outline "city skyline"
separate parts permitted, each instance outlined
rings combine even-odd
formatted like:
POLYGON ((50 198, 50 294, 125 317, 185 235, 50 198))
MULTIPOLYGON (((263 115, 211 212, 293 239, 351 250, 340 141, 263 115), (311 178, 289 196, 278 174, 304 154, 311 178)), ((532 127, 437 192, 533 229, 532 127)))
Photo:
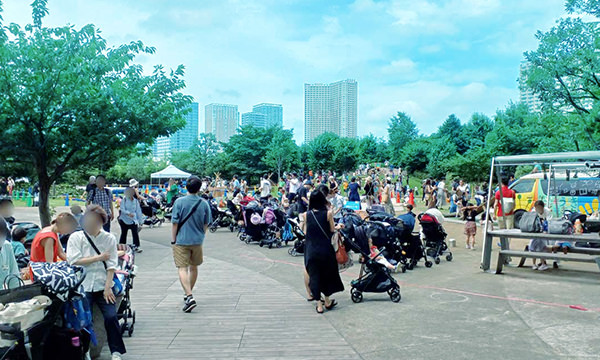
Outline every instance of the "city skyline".
MULTIPOLYGON (((199 103, 233 103, 245 110, 260 102, 281 103, 286 111, 284 127, 293 129, 298 144, 304 139, 303 84, 356 78, 361 87, 358 133, 386 137, 388 119, 398 111, 409 113, 423 134, 431 134, 451 114, 456 114, 464 123, 476 112, 492 115, 511 101, 519 101, 518 77, 523 52, 537 48, 536 30, 549 30, 558 17, 565 16, 563 0, 534 1, 500 0, 449 0, 414 2, 406 0, 367 0, 316 2, 285 1, 281 2, 223 0, 219 2, 207 2, 200 7, 190 0, 166 3, 154 0, 147 2, 109 2, 105 0, 84 3, 73 0, 49 1, 49 15, 43 19, 46 26, 60 26, 70 23, 79 28, 91 22, 100 29, 110 47, 139 40, 157 49, 153 55, 135 58, 149 74, 155 64, 163 64, 166 69, 185 64, 186 94, 192 94, 199 103)), ((23 26, 31 21, 30 2, 12 0, 4 2, 4 18, 23 26)))

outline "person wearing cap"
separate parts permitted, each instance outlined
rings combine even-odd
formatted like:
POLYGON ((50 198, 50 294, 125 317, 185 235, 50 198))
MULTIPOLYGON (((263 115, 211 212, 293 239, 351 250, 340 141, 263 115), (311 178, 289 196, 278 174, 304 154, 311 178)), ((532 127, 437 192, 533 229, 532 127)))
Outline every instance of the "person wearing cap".
POLYGON ((309 202, 309 193, 313 187, 313 185, 311 180, 307 180, 304 184, 304 185, 299 188, 297 192, 298 202, 298 211, 299 213, 303 213, 307 211, 309 202))

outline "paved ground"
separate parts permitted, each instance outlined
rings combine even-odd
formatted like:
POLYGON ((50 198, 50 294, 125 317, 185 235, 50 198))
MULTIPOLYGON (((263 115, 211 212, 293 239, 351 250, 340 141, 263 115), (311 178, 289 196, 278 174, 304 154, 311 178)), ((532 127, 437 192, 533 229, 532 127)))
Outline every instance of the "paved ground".
MULTIPOLYGON (((138 320, 134 336, 126 341, 129 351, 127 359, 193 358, 198 359, 305 359, 312 357, 327 359, 437 359, 441 357, 452 359, 498 359, 502 358, 533 359, 581 359, 600 358, 598 334, 600 320, 599 273, 594 265, 566 264, 560 269, 542 273, 528 269, 506 268, 504 276, 479 271, 481 252, 465 250, 461 224, 446 223, 450 238, 457 238, 458 247, 454 248, 455 260, 449 263, 445 261, 431 269, 421 268, 395 276, 402 284, 402 302, 393 304, 386 295, 366 294, 364 303, 352 304, 347 290, 335 296, 340 303, 340 309, 318 316, 313 306, 304 300, 305 293, 302 281, 302 259, 289 256, 286 249, 265 249, 242 243, 225 229, 209 235, 205 244, 206 263, 202 266, 196 295, 199 305, 192 315, 181 313, 182 294, 170 256, 169 227, 145 229, 141 234, 145 251, 136 259, 140 269, 133 293, 138 320), (570 305, 580 305, 589 311, 574 310, 570 305)), ((354 267, 342 274, 345 285, 357 275, 358 268, 354 267)), ((19 210, 17 217, 26 218, 35 215, 19 210)), ((514 242, 515 248, 524 245, 514 242)))

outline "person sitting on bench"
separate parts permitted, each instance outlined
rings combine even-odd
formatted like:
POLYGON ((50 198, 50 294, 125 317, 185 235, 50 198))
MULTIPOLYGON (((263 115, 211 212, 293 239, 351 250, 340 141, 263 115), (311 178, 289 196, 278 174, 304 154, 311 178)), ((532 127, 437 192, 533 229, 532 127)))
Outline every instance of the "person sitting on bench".
MULTIPOLYGON (((552 216, 552 214, 549 209, 546 208, 544 202, 540 200, 535 202, 532 212, 536 212, 540 218, 542 222, 550 220, 552 216)), ((529 251, 534 252, 548 252, 548 247, 547 240, 543 239, 532 239, 529 244, 529 251)), ((536 261, 536 257, 532 259, 533 263, 532 268, 534 270, 544 271, 549 269, 545 259, 540 259, 539 265, 536 261)))

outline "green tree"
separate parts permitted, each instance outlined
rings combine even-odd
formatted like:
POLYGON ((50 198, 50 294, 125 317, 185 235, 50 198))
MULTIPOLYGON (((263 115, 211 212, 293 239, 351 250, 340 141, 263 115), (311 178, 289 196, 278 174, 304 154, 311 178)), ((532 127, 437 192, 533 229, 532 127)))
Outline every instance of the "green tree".
POLYGON ((399 154, 399 164, 410 172, 421 171, 425 169, 428 163, 428 157, 431 145, 429 139, 426 137, 420 137, 408 143, 405 147, 403 147, 399 154))
POLYGON ((234 173, 248 179, 249 182, 257 182, 260 176, 269 172, 269 167, 263 160, 268 151, 275 132, 275 128, 264 129, 252 126, 244 126, 239 129, 237 133, 230 138, 228 142, 223 144, 223 149, 227 156, 228 161, 220 165, 227 174, 234 173))
POLYGON ((274 133, 270 145, 267 150, 263 159, 264 163, 272 169, 276 170, 278 175, 278 179, 281 179, 281 175, 283 171, 289 171, 293 165, 297 163, 298 159, 298 147, 293 138, 293 130, 286 130, 279 128, 273 128, 274 133))
POLYGON ((334 160, 335 151, 338 144, 339 136, 332 133, 325 133, 318 136, 309 143, 308 148, 308 160, 309 168, 316 171, 323 170, 334 170, 335 165, 334 160))
MULTIPOLYGON (((557 25, 546 32, 539 31, 536 35, 540 43, 536 50, 524 53, 529 65, 525 73, 527 80, 526 84, 543 101, 545 111, 551 113, 572 113, 580 116, 580 126, 586 129, 588 139, 598 149, 598 145, 592 134, 600 129, 600 51, 600 22, 596 21, 587 22, 579 17, 565 17, 557 21, 557 25)), ((566 6, 569 13, 599 15, 598 0, 568 0, 566 6)))
POLYGON ((142 67, 132 62, 137 54, 153 54, 155 50, 139 41, 110 48, 94 25, 87 25, 78 30, 72 26, 52 28, 42 26, 42 19, 48 12, 45 0, 34 0, 33 5, 33 23, 22 28, 16 24, 5 25, 0 23, 0 114, 0 156, 12 157, 30 165, 35 171, 40 187, 40 199, 39 212, 42 225, 49 225, 51 218, 48 197, 50 186, 68 170, 95 164, 100 168, 109 169, 117 159, 140 143, 151 143, 156 137, 173 133, 184 125, 183 113, 191 101, 190 97, 182 94, 184 68, 180 66, 169 73, 157 65, 151 75, 144 75, 142 67))
POLYGON ((389 146, 390 156, 393 163, 399 163, 403 148, 418 137, 419 133, 415 123, 412 120, 405 112, 398 112, 396 116, 392 117, 389 122, 388 129, 389 146))

